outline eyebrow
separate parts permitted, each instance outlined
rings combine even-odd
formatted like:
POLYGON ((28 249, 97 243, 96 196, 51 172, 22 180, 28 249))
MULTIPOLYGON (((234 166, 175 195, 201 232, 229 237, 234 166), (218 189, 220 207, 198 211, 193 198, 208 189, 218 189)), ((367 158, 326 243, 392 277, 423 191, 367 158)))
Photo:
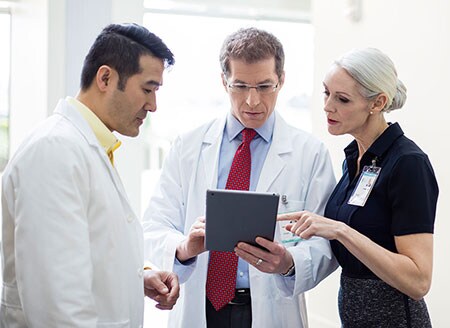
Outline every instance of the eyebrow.
POLYGON ((161 85, 162 87, 162 83, 154 80, 148 80, 150 81, 147 81, 143 84, 147 85, 160 87, 161 85))
MULTIPOLYGON (((276 82, 269 78, 268 79, 261 81, 258 82, 254 85, 258 85, 270 83, 276 83, 276 82)), ((244 81, 237 79, 232 82, 232 83, 243 84, 250 85, 250 84, 244 81)))
POLYGON ((338 91, 337 90, 336 94, 341 95, 343 95, 347 97, 352 97, 352 95, 344 92, 338 91))
MULTIPOLYGON (((344 95, 348 97, 352 97, 352 95, 348 93, 341 91, 336 91, 335 93, 340 95, 344 95)), ((329 89, 327 85, 326 86, 325 82, 323 82, 323 86, 328 90, 329 89)))

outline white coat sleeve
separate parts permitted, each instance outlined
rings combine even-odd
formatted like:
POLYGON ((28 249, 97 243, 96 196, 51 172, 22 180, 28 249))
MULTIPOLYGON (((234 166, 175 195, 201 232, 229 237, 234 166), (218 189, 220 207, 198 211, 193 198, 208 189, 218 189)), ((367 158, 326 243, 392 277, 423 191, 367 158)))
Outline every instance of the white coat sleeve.
MULTIPOLYGON (((309 290, 314 287, 321 281, 333 272, 338 266, 337 261, 333 254, 328 240, 320 237, 313 237, 312 239, 300 241, 296 246, 288 248, 293 257, 295 265, 295 275, 292 277, 284 277, 276 274, 275 281, 282 295, 292 297, 309 290)), ((323 215, 327 201, 336 184, 332 166, 329 154, 325 146, 322 144, 315 156, 309 180, 310 183, 305 201, 305 210, 317 213, 323 215)))
POLYGON ((195 267, 197 261, 193 261, 188 265, 183 265, 176 260, 175 256, 176 252, 176 247, 186 238, 184 231, 191 227, 185 227, 186 208, 185 207, 187 195, 185 195, 185 189, 182 185, 182 161, 179 154, 181 146, 181 141, 178 137, 174 143, 165 159, 161 174, 153 195, 150 200, 148 207, 144 214, 143 219, 145 253, 145 258, 156 265, 159 269, 173 271, 178 274, 181 283, 185 282, 191 274, 195 267))
POLYGON ((15 240, 16 252, 15 257, 17 282, 20 298, 26 318, 29 327, 97 327, 97 315, 91 288, 93 276, 86 209, 88 201, 89 189, 86 175, 88 171, 81 147, 75 144, 69 145, 67 140, 59 138, 41 140, 28 150, 26 154, 20 157, 9 178, 12 185, 9 190, 14 192, 15 240))

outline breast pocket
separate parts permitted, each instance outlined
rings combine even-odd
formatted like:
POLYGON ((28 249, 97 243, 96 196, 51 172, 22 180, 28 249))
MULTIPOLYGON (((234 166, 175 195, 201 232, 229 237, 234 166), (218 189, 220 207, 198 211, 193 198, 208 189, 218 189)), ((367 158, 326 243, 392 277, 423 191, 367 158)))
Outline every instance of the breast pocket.
MULTIPOLYGON (((285 226, 293 221, 282 221, 277 223, 277 239, 286 247, 294 246, 303 239, 290 232, 285 229, 285 226)), ((304 201, 290 200, 283 196, 281 196, 279 205, 278 210, 278 214, 282 214, 300 211, 304 210, 305 203, 304 201)))
POLYGON ((98 322, 97 327, 100 328, 130 328, 130 321, 128 320, 123 320, 125 321, 115 322, 98 322))

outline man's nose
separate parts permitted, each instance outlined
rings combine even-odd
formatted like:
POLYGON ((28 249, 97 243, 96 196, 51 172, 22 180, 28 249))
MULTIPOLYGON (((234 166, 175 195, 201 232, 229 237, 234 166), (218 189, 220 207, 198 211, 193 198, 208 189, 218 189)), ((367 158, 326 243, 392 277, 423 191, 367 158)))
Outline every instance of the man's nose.
POLYGON ((258 92, 255 88, 250 88, 247 95, 246 103, 248 104, 250 108, 253 108, 257 106, 260 102, 260 96, 258 92))
POLYGON ((153 94, 149 100, 146 103, 144 107, 144 108, 146 111, 155 112, 157 109, 156 96, 153 94))

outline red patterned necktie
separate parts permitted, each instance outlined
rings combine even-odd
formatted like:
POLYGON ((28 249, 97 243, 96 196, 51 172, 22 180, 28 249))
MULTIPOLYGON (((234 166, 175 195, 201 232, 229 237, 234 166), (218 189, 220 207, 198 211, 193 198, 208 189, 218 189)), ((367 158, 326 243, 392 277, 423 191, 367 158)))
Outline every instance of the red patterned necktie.
MULTIPOLYGON (((206 295, 216 310, 217 312, 234 298, 236 285, 236 275, 238 263, 238 258, 234 252, 227 252, 211 251, 206 286, 206 295)), ((250 143, 256 134, 255 130, 246 128, 242 132, 242 142, 239 146, 235 154, 230 170, 226 185, 226 189, 239 190, 249 190, 250 182, 251 162, 250 143)))

